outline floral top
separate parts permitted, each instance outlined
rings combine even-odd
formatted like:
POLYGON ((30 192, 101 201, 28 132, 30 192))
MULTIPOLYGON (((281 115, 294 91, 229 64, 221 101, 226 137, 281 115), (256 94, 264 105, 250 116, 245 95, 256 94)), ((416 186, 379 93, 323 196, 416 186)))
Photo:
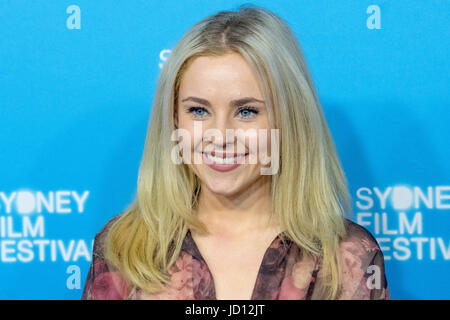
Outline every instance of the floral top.
MULTIPOLYGON (((133 291, 120 272, 107 265, 102 254, 105 235, 117 216, 109 221, 96 236, 94 241, 93 258, 87 277, 82 295, 82 300, 98 299, 103 300, 116 299, 187 300, 216 300, 214 281, 211 273, 189 230, 186 235, 178 258, 175 263, 170 269, 171 281, 162 292, 155 294, 148 294, 139 289, 133 291)), ((321 259, 302 254, 302 250, 291 240, 283 244, 279 234, 272 242, 266 251, 259 269, 251 300, 290 300, 321 299, 321 259)), ((370 232, 363 227, 345 218, 346 227, 348 232, 346 239, 341 240, 340 253, 343 263, 341 280, 342 290, 339 299, 378 300, 385 300, 390 299, 386 276, 385 275, 383 254, 377 242, 370 232)))

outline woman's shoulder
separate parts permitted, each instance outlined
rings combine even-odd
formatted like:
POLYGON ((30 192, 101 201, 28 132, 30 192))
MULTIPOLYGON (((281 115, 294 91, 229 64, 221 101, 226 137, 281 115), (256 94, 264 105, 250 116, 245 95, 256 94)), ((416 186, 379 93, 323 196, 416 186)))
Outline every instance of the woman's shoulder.
POLYGON ((339 247, 341 256, 346 264, 350 261, 358 261, 358 265, 365 267, 373 263, 375 257, 379 260, 383 260, 383 254, 377 240, 368 229, 348 219, 345 219, 344 225, 345 223, 346 234, 340 241, 339 247))
POLYGON ((339 257, 342 264, 342 276, 341 280, 343 287, 341 299, 389 299, 389 293, 385 271, 384 258, 380 247, 377 241, 370 231, 364 227, 348 219, 345 219, 345 225, 347 234, 341 239, 339 247, 339 257))
POLYGON ((109 219, 103 226, 99 232, 95 235, 93 251, 93 258, 85 283, 82 295, 82 300, 95 300, 99 299, 104 300, 111 300, 124 299, 128 298, 131 291, 131 288, 129 284, 118 270, 105 259, 104 251, 105 239, 111 227, 125 212, 122 212, 109 219))
POLYGON ((343 245, 352 245, 354 248, 364 252, 371 253, 375 251, 381 251, 380 247, 376 239, 369 230, 347 218, 345 218, 344 223, 346 231, 346 235, 342 238, 341 243, 343 245))
POLYGON ((95 234, 94 243, 93 254, 98 257, 103 258, 105 240, 108 233, 111 228, 111 227, 119 218, 123 216, 125 212, 119 212, 121 213, 117 214, 108 220, 102 227, 99 232, 95 234))

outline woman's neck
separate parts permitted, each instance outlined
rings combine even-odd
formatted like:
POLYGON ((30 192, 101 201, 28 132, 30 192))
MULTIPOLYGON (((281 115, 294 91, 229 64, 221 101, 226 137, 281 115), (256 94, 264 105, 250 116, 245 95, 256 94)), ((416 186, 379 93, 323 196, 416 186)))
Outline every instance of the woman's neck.
POLYGON ((279 226, 274 215, 274 219, 270 220, 272 212, 271 185, 271 180, 266 176, 262 176, 257 181, 237 194, 230 196, 226 196, 214 193, 204 185, 202 186, 197 209, 197 213, 200 220, 205 223, 209 231, 215 234, 220 234, 232 236, 239 236, 252 231, 260 231, 279 226))

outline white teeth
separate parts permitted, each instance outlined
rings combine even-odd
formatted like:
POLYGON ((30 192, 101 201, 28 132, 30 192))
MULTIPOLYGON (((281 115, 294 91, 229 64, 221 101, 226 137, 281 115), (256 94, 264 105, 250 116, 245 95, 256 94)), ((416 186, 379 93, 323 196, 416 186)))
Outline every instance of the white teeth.
POLYGON ((241 155, 237 157, 231 157, 221 158, 213 156, 210 154, 205 154, 208 159, 219 164, 228 164, 237 163, 238 159, 245 157, 245 155, 241 155))

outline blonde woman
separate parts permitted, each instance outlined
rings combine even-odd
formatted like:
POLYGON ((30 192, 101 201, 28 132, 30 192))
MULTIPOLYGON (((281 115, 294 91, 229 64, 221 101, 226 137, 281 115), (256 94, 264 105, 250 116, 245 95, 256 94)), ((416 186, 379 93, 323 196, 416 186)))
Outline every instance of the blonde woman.
POLYGON ((261 7, 242 6, 236 11, 223 11, 205 18, 190 28, 175 47, 160 73, 138 178, 137 197, 127 209, 111 219, 95 237, 93 259, 81 299, 389 299, 383 255, 377 242, 367 230, 345 218, 352 208, 346 181, 309 71, 300 46, 287 23, 274 13, 261 7))

